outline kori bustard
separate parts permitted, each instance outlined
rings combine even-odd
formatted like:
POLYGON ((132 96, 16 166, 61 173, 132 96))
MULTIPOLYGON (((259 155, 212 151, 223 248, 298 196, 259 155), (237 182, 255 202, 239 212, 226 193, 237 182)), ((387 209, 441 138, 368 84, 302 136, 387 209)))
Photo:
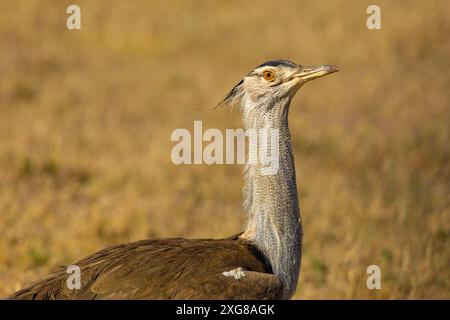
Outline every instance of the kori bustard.
POLYGON ((247 164, 245 177, 244 206, 248 220, 244 233, 224 239, 150 239, 106 248, 73 264, 80 268, 81 287, 72 289, 67 286, 67 279, 70 275, 65 267, 26 288, 11 295, 9 299, 290 299, 296 290, 301 262, 302 227, 299 209, 292 144, 288 126, 288 112, 291 101, 299 88, 307 81, 338 71, 337 67, 329 65, 314 67, 305 67, 286 60, 277 60, 264 63, 245 76, 228 94, 219 106, 238 106, 242 112, 244 128, 249 129, 274 128, 279 134, 278 144, 279 166, 277 172, 270 174, 261 174, 260 163, 247 164))

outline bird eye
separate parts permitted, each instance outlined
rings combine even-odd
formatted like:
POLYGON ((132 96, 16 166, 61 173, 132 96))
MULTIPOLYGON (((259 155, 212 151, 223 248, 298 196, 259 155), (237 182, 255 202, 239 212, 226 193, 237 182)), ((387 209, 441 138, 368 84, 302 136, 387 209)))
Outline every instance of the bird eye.
POLYGON ((272 81, 274 78, 275 77, 273 72, 271 71, 264 71, 263 74, 264 79, 268 81, 272 81))

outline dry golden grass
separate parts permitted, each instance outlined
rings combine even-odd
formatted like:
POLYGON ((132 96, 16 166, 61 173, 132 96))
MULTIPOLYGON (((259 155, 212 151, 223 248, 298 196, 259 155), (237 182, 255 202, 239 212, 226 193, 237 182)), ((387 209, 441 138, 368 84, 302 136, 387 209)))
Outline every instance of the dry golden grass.
POLYGON ((341 67, 339 73, 306 85, 292 103, 290 125, 296 148, 297 171, 305 233, 302 272, 296 299, 450 298, 450 199, 449 96, 450 78, 448 1, 376 1, 382 8, 382 31, 369 31, 365 26, 367 1, 292 1, 276 4, 272 1, 4 1, 0 14, 0 296, 4 296, 45 275, 57 265, 67 264, 107 246, 148 237, 222 237, 241 231, 244 220, 241 204, 242 179, 239 166, 174 166, 170 160, 170 132, 179 127, 191 128, 195 119, 203 120, 205 127, 240 127, 240 114, 210 110, 241 77, 264 60, 284 57, 303 64, 333 63, 341 67), (65 8, 75 2, 82 8, 82 31, 68 31, 65 27, 65 8), (372 264, 381 265, 383 289, 370 292, 366 287, 366 267, 372 264))

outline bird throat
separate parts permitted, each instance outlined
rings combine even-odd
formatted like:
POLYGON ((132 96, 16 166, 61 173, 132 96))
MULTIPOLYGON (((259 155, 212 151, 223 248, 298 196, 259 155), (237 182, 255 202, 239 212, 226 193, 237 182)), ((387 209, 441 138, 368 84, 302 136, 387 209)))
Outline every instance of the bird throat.
POLYGON ((301 259, 301 251, 302 229, 297 192, 293 151, 291 139, 288 127, 288 112, 290 99, 272 104, 269 109, 264 103, 264 109, 251 105, 249 110, 244 108, 244 126, 258 129, 270 127, 277 130, 279 137, 278 147, 279 159, 279 167, 276 173, 269 175, 261 174, 261 163, 247 164, 245 172, 244 205, 248 218, 246 230, 242 237, 255 245, 262 253, 271 267, 274 274, 282 281, 284 288, 283 299, 290 299, 295 292, 299 275, 301 259))

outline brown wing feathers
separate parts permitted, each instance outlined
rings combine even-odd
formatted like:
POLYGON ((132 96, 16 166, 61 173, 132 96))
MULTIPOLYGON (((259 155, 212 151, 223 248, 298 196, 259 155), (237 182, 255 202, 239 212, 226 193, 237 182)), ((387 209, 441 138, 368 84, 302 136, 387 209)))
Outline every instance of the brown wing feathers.
POLYGON ((161 239, 147 240, 111 247, 100 251, 75 263, 81 270, 81 289, 69 290, 65 282, 70 274, 66 273, 66 268, 61 268, 46 278, 12 295, 8 299, 280 299, 282 292, 282 286, 278 278, 271 274, 271 270, 256 248, 238 237, 214 240, 194 239, 161 239), (240 267, 245 270, 245 277, 239 279, 224 276, 223 273, 240 267))

